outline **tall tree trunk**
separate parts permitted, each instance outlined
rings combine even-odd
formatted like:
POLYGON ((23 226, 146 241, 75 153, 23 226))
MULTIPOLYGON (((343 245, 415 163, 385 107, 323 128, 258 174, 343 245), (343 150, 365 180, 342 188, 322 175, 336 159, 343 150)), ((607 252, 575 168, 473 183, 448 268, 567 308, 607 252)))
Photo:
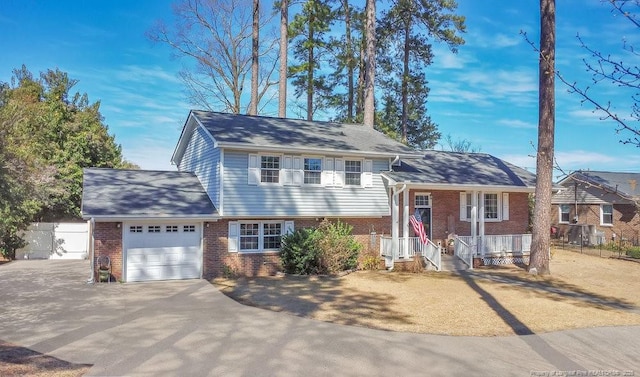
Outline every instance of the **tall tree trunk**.
POLYGON ((279 76, 279 93, 278 112, 278 116, 282 118, 286 117, 287 84, 287 66, 288 58, 287 60, 288 37, 288 0, 281 0, 281 5, 280 12, 281 10, 280 31, 280 52, 279 57, 280 61, 279 76))
POLYGON ((351 14, 348 0, 343 0, 342 2, 345 14, 345 33, 346 43, 347 65, 347 79, 348 83, 347 104, 347 117, 346 121, 349 123, 353 123, 354 111, 354 61, 352 40, 351 31, 351 14))
POLYGON ((259 72, 259 35, 260 7, 260 0, 253 0, 253 14, 252 37, 252 62, 251 85, 251 90, 249 111, 249 115, 257 115, 258 100, 259 72))
POLYGON ((374 94, 375 72, 376 56, 375 52, 376 38, 375 30, 376 14, 376 9, 375 0, 366 0, 366 25, 365 29, 366 47, 366 65, 364 97, 364 110, 363 125, 373 127, 374 123, 375 107, 374 94))
POLYGON ((553 165, 554 147, 555 103, 555 0, 540 0, 541 31, 540 40, 539 81, 539 116, 537 160, 536 164, 537 174, 530 260, 529 271, 538 274, 550 274, 549 262, 550 254, 550 224, 553 165))
POLYGON ((401 109, 402 113, 401 121, 402 131, 402 142, 407 144, 408 136, 408 132, 407 128, 408 122, 408 96, 409 74, 410 37, 411 21, 407 16, 404 23, 404 30, 403 67, 401 87, 402 107, 401 109))
POLYGON ((365 47, 366 41, 363 40, 359 45, 359 51, 358 72, 359 72, 357 80, 356 89, 355 117, 361 120, 364 112, 364 94, 366 66, 365 51, 365 47))

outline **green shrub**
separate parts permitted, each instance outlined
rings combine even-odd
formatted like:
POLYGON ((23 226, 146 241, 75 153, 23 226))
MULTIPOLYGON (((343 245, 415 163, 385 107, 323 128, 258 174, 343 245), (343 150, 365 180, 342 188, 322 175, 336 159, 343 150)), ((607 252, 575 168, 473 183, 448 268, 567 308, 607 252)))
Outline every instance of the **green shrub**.
POLYGON ((355 239, 352 234, 353 227, 340 221, 332 222, 325 220, 320 225, 318 229, 320 236, 318 243, 318 248, 321 255, 321 266, 329 273, 336 273, 347 270, 353 269, 357 268, 358 256, 362 246, 355 239))
POLYGON ((293 232, 282 237, 282 243, 280 257, 284 271, 287 273, 300 274, 315 274, 322 273, 321 260, 317 245, 319 237, 319 233, 316 229, 308 228, 298 229, 293 232))
POLYGON ((627 256, 631 257, 632 258, 640 259, 640 247, 630 247, 626 252, 627 256))
POLYGON ((334 223, 326 220, 317 228, 309 228, 299 229, 282 237, 282 243, 280 257, 284 271, 293 274, 318 274, 335 273, 356 268, 361 245, 355 239, 352 234, 353 227, 339 221, 334 223))

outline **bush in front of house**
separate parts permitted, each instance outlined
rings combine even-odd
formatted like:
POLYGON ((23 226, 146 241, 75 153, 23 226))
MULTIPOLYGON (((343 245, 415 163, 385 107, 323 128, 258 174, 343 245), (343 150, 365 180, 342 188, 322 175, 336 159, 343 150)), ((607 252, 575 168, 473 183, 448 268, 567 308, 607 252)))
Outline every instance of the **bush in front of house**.
POLYGON ((630 247, 626 252, 627 256, 632 257, 630 258, 640 259, 640 247, 630 247))
POLYGON ((355 239, 352 234, 353 227, 340 221, 332 222, 325 220, 316 228, 309 228, 299 229, 287 235, 283 236, 280 256, 283 268, 286 273, 307 275, 312 274, 318 274, 335 273, 356 268, 361 245, 355 239))
POLYGON ((280 257, 285 273, 300 274, 304 275, 321 273, 320 260, 320 255, 317 245, 320 234, 317 229, 311 228, 298 229, 282 237, 282 241, 280 257))
POLYGON ((332 222, 325 220, 320 225, 318 229, 320 236, 318 243, 318 247, 321 255, 321 265, 329 273, 336 273, 347 270, 356 269, 358 261, 358 256, 362 247, 355 239, 352 234, 353 228, 351 225, 340 221, 332 222))

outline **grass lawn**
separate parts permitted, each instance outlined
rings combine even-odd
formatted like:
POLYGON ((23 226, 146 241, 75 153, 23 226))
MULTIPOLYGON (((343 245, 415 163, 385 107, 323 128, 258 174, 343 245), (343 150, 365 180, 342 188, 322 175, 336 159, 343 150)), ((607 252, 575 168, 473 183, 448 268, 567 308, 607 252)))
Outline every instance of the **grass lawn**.
POLYGON ((217 279, 213 281, 223 293, 245 304, 324 321, 396 331, 466 336, 490 336, 537 333, 575 328, 626 325, 640 325, 640 263, 587 255, 557 248, 553 253, 551 264, 552 276, 532 276, 522 269, 514 266, 475 269, 459 275, 447 272, 403 273, 380 271, 360 271, 340 277, 317 277, 295 276, 261 278, 217 279))

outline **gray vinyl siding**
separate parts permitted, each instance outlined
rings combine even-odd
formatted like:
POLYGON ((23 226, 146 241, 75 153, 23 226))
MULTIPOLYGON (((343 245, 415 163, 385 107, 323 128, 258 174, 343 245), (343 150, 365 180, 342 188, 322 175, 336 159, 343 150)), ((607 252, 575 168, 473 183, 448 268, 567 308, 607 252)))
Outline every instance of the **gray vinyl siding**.
POLYGON ((389 160, 373 160, 373 186, 365 188, 357 187, 348 187, 334 188, 304 185, 298 186, 285 186, 277 184, 268 184, 248 185, 248 153, 243 152, 224 150, 224 170, 225 178, 223 182, 224 202, 223 212, 226 217, 289 217, 293 216, 306 217, 358 217, 362 216, 373 217, 390 215, 388 200, 385 188, 379 171, 389 171, 389 160))
POLYGON ((219 148, 214 148, 213 141, 206 135, 206 131, 199 127, 194 130, 178 167, 180 171, 187 171, 195 173, 216 208, 220 209, 220 189, 219 185, 220 179, 220 152, 219 148))

